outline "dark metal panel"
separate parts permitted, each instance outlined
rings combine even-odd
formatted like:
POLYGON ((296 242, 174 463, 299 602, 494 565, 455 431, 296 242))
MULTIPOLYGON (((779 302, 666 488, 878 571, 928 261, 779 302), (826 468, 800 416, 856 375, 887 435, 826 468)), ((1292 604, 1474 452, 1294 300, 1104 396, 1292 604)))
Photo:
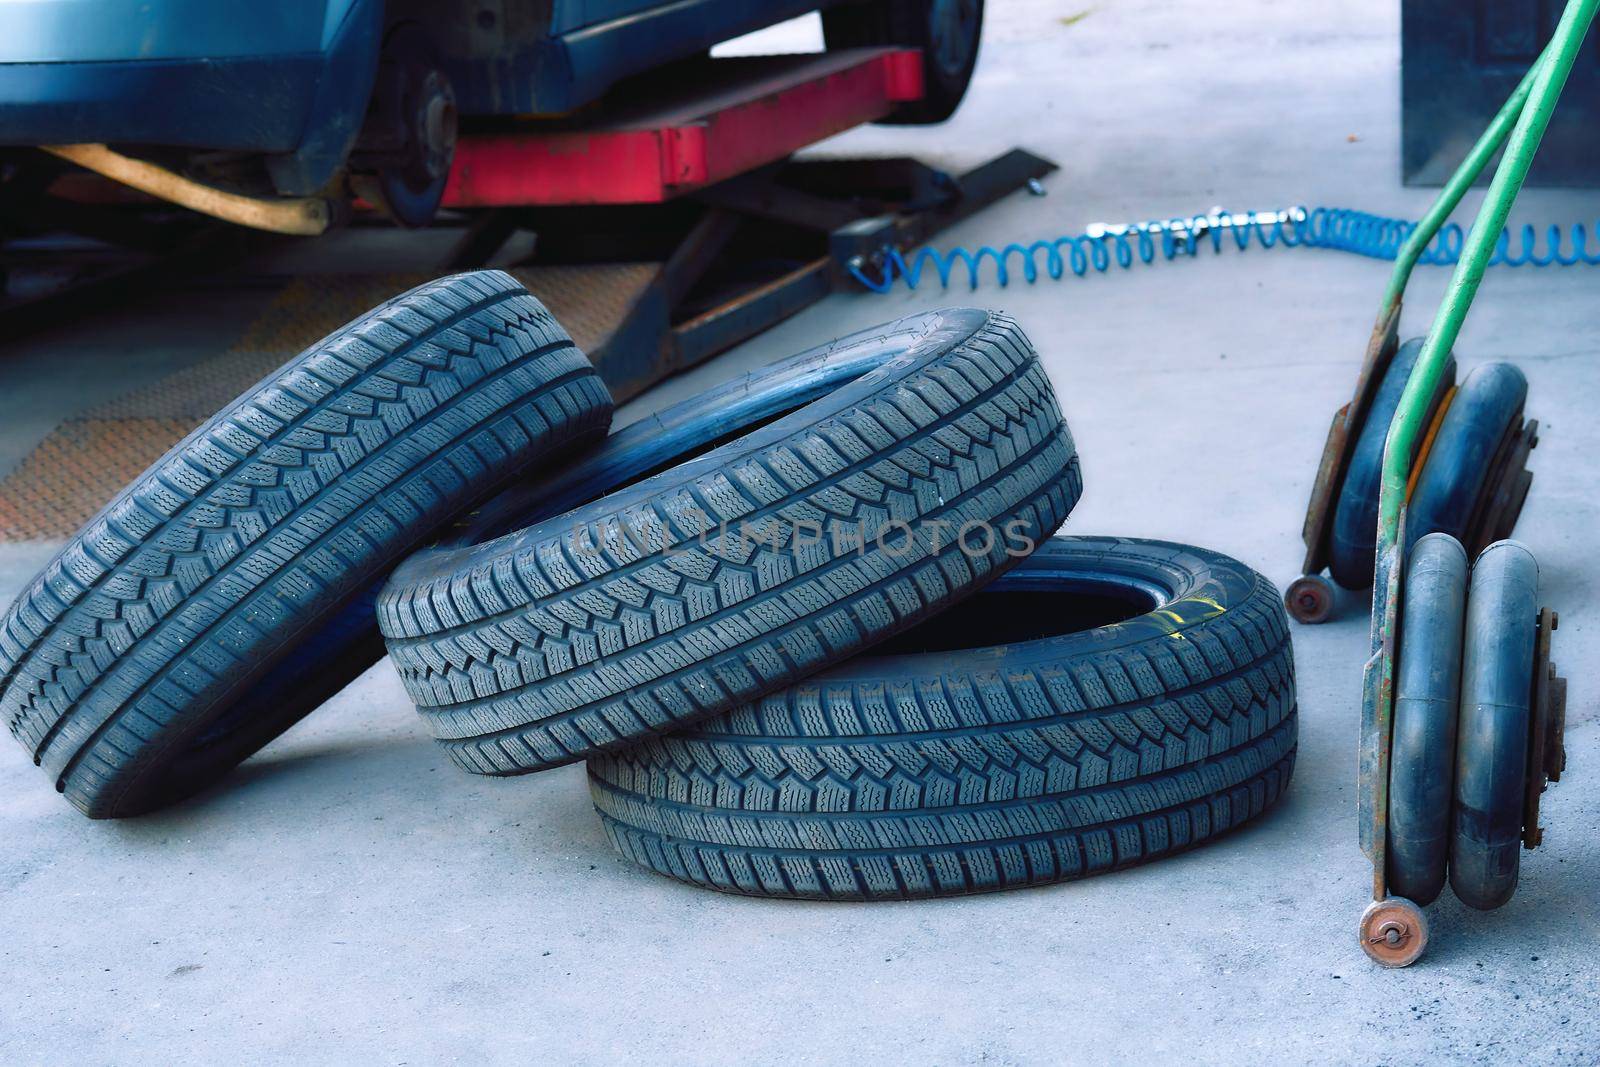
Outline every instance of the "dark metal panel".
MULTIPOLYGON (((1402 0, 1402 174, 1407 185, 1440 185, 1445 181, 1549 39, 1564 5, 1558 0, 1402 0)), ((1591 29, 1528 176, 1529 185, 1592 187, 1600 183, 1600 35, 1591 29)))

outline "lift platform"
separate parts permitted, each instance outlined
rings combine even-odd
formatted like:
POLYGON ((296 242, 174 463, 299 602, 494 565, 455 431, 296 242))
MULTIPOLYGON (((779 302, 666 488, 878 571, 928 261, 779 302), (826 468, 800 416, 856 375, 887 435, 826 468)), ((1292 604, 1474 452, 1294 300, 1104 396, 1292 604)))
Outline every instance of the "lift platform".
POLYGON ((804 147, 854 127, 888 117, 897 104, 914 102, 923 96, 923 70, 917 49, 849 49, 820 54, 716 59, 638 81, 610 103, 601 121, 532 123, 513 131, 467 134, 458 145, 444 201, 446 208, 658 203, 699 190, 778 161, 804 147))

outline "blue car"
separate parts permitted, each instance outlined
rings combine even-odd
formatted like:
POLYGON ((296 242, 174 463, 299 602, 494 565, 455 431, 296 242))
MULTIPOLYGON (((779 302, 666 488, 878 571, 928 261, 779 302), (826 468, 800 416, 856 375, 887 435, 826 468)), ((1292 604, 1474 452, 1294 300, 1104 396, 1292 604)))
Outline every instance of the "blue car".
POLYGON ((702 53, 718 42, 821 8, 829 47, 897 44, 923 48, 927 96, 896 118, 908 122, 939 122, 956 108, 975 63, 983 0, 881 0, 845 3, 809 0, 263 0, 9 0, 0 4, 0 146, 101 145, 209 185, 255 198, 324 196, 348 188, 377 199, 400 223, 422 225, 431 217, 443 192, 459 123, 569 114, 594 104, 621 79, 702 53))

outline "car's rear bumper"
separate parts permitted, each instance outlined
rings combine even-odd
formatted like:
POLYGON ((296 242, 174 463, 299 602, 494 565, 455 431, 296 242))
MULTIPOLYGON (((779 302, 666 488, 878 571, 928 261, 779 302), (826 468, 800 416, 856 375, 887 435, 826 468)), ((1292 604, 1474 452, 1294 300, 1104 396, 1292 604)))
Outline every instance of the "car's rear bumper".
POLYGON ((318 53, 285 55, 130 61, 21 63, 0 64, 0 145, 27 145, 102 142, 278 152, 290 152, 300 145, 329 56, 318 53))
POLYGON ((101 35, 89 43, 64 35, 59 10, 46 3, 39 11, 0 12, 0 31, 17 35, 10 48, 0 39, 0 146, 88 143, 252 152, 263 154, 273 185, 281 195, 310 196, 323 187, 343 164, 361 126, 372 89, 383 28, 384 0, 258 0, 255 7, 172 1, 140 4, 97 26, 101 35))

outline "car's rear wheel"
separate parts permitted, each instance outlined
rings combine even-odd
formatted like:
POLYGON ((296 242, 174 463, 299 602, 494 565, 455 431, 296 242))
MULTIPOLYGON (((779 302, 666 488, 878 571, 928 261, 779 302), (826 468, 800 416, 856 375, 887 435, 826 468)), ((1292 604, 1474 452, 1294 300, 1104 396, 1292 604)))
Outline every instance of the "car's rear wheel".
POLYGON ((822 15, 826 47, 834 49, 898 45, 922 49, 925 94, 921 100, 904 104, 883 121, 890 124, 933 124, 945 121, 955 112, 966 92, 978 58, 984 0, 882 0, 878 2, 848 4, 825 10, 822 15))

